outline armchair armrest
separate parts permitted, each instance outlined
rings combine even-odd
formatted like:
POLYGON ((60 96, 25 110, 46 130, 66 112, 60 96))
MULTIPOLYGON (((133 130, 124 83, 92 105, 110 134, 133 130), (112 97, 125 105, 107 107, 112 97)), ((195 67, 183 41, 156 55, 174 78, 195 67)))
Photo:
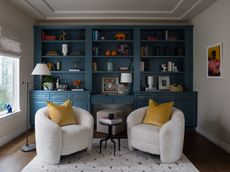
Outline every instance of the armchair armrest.
POLYGON ((49 164, 55 164, 59 163, 62 146, 62 132, 60 127, 54 122, 48 118, 48 108, 46 107, 37 111, 35 115, 35 130, 36 148, 38 157, 40 160, 49 164))
POLYGON ((162 127, 161 126, 159 138, 160 137, 159 143, 160 147, 160 154, 161 162, 164 163, 171 163, 177 161, 181 156, 183 149, 184 136, 185 124, 184 115, 182 111, 178 109, 174 108, 173 109, 172 116, 170 120, 165 124, 162 127))
POLYGON ((73 107, 74 113, 77 121, 79 125, 81 125, 85 126, 89 128, 91 132, 90 131, 89 139, 91 140, 89 144, 87 151, 88 149, 88 151, 91 150, 92 146, 93 135, 94 127, 94 120, 92 114, 87 111, 83 109, 75 107, 73 107))
POLYGON ((130 142, 131 142, 130 130, 132 126, 142 123, 143 120, 146 113, 146 111, 148 107, 143 107, 138 109, 137 109, 130 113, 127 118, 127 131, 128 141, 129 149, 132 150, 133 150, 133 149, 130 142))
POLYGON ((83 109, 75 107, 73 107, 74 113, 78 123, 81 125, 88 127, 93 130, 94 126, 94 120, 91 114, 87 111, 83 109))

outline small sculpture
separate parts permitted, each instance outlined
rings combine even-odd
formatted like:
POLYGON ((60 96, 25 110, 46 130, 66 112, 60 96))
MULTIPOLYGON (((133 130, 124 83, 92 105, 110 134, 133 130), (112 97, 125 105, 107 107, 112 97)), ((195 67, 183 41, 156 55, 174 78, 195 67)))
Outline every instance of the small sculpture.
POLYGON ((66 37, 67 33, 65 32, 61 32, 63 33, 59 35, 59 40, 66 40, 66 37))
POLYGON ((119 55, 128 55, 128 45, 126 44, 122 44, 121 46, 120 44, 117 50, 119 53, 119 55))
POLYGON ((124 33, 118 33, 116 34, 115 34, 114 38, 117 40, 125 40, 126 37, 124 33))
POLYGON ((10 104, 5 104, 4 107, 5 110, 7 110, 7 113, 12 113, 12 108, 10 104))
POLYGON ((161 64, 161 68, 163 69, 162 72, 166 72, 167 70, 167 65, 165 64, 161 64))

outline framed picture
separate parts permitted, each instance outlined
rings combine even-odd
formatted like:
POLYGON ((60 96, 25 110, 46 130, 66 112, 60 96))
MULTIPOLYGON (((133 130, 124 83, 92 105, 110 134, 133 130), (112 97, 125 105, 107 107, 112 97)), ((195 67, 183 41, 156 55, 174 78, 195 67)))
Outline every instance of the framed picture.
POLYGON ((218 44, 212 45, 207 47, 207 78, 221 78, 222 76, 222 45, 221 43, 216 43, 218 44))
POLYGON ((170 80, 169 76, 159 76, 158 79, 158 86, 159 90, 168 90, 170 87, 170 80))
POLYGON ((103 77, 102 80, 102 93, 107 94, 116 94, 118 90, 118 77, 103 77))

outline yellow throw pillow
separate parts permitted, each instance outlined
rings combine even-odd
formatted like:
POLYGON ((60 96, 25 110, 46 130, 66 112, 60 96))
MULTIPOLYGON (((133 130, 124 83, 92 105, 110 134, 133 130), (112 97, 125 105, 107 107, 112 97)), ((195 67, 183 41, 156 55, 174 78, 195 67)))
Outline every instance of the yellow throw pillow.
POLYGON ((166 123, 170 119, 172 111, 172 107, 174 103, 172 102, 163 103, 158 105, 156 102, 151 99, 149 101, 149 105, 143 123, 146 124, 151 124, 159 126, 161 126, 166 123))
POLYGON ((51 102, 47 102, 49 114, 50 119, 54 121, 56 123, 61 126, 67 125, 76 124, 76 122, 74 114, 72 107, 72 104, 70 100, 66 100, 62 105, 58 105, 51 102))

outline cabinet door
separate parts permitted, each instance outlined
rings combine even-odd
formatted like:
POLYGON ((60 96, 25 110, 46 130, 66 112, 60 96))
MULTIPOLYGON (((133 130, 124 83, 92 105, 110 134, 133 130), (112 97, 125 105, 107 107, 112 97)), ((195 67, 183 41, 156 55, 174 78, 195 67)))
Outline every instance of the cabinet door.
POLYGON ((187 129, 195 129, 196 125, 197 118, 196 101, 196 96, 194 95, 179 95, 176 97, 175 106, 176 107, 183 111, 185 118, 185 125, 187 129))
POLYGON ((70 99, 70 93, 60 92, 51 92, 50 95, 50 101, 63 102, 68 99, 70 99))
POLYGON ((72 102, 73 106, 81 108, 86 110, 89 111, 89 108, 88 103, 89 105, 88 101, 90 100, 86 99, 79 99, 77 100, 72 100, 72 102))
POLYGON ((112 96, 91 96, 91 104, 112 104, 113 100, 112 96))
POLYGON ((148 95, 150 94, 146 95, 142 94, 143 95, 137 95, 136 98, 137 96, 136 100, 137 98, 136 102, 137 100, 136 104, 136 108, 145 107, 143 106, 148 106, 148 103, 149 99, 152 99, 158 103, 163 103, 171 101, 174 101, 175 97, 174 94, 156 94, 148 95))
POLYGON ((43 101, 32 101, 31 104, 30 123, 32 128, 34 128, 35 122, 35 115, 38 110, 42 108, 47 106, 47 103, 43 101))
POLYGON ((134 104, 134 97, 132 96, 114 96, 113 99, 113 104, 132 104, 130 105, 134 104))

